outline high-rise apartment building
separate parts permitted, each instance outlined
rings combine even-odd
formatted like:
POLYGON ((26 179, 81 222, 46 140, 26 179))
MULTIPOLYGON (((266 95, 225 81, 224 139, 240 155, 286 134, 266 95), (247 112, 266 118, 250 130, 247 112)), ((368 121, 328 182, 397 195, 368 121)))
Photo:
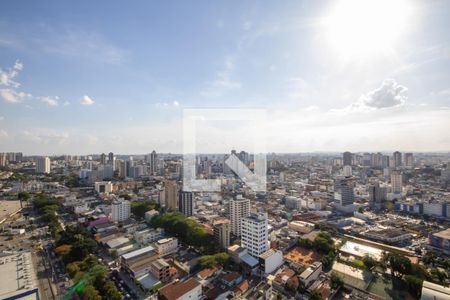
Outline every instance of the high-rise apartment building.
POLYGON ((352 167, 348 165, 344 165, 343 170, 343 175, 346 177, 352 176, 352 167))
POLYGON ((118 177, 123 178, 127 177, 126 176, 126 165, 124 160, 118 159, 114 162, 115 166, 114 170, 118 172, 118 177))
POLYGON ((6 153, 0 153, 0 167, 4 167, 8 165, 8 162, 7 158, 6 153))
POLYGON ((147 161, 149 165, 149 173, 150 175, 154 175, 157 171, 158 166, 157 163, 157 154, 155 150, 154 150, 149 154, 147 156, 147 161))
POLYGON ((346 165, 350 165, 348 166, 352 165, 352 153, 350 152, 344 152, 343 155, 343 164, 344 166, 346 165))
POLYGON ((106 164, 107 158, 106 154, 104 153, 103 152, 100 156, 100 164, 106 164))
POLYGON ((382 158, 381 166, 382 168, 386 168, 390 167, 390 159, 389 155, 383 155, 382 158))
POLYGON ((239 237, 241 234, 241 220, 246 217, 250 214, 250 200, 242 197, 242 195, 238 195, 235 199, 230 200, 229 207, 229 215, 231 226, 231 231, 235 236, 239 237))
POLYGON ((178 207, 180 212, 189 217, 193 215, 193 194, 194 193, 190 192, 179 191, 179 200, 178 207))
POLYGON ((386 187, 382 187, 379 183, 376 183, 369 185, 369 204, 372 210, 380 210, 384 208, 384 202, 387 198, 387 191, 386 187))
POLYGON ((113 151, 112 153, 111 151, 108 155, 108 164, 113 165, 114 165, 114 159, 115 161, 114 155, 113 151))
POLYGON ((402 166, 402 153, 398 151, 394 152, 393 155, 394 167, 398 167, 402 166))
POLYGON ((414 160, 413 153, 405 153, 404 156, 404 162, 405 166, 409 167, 413 167, 414 163, 414 160))
POLYGON ((126 220, 130 217, 131 210, 130 203, 129 201, 122 199, 117 200, 113 201, 111 209, 111 220, 114 222, 122 222, 126 220))
POLYGON ((51 162, 49 157, 38 157, 36 160, 36 173, 43 174, 50 173, 51 167, 51 162))
POLYGON ((391 175, 391 181, 392 193, 397 194, 401 194, 402 192, 402 183, 403 185, 402 174, 399 172, 393 172, 391 175))
POLYGON ((214 238, 216 243, 223 249, 227 249, 230 245, 230 239, 231 227, 229 219, 221 218, 219 219, 214 221, 213 224, 214 238))
POLYGON ((165 207, 168 210, 177 210, 178 202, 178 192, 177 185, 176 181, 170 180, 166 180, 164 186, 164 191, 163 189, 164 197, 163 195, 165 207))
POLYGON ((249 254, 256 258, 260 256, 263 253, 268 250, 268 220, 267 213, 263 213, 254 213, 248 216, 243 218, 241 222, 241 246, 247 249, 249 254))
POLYGON ((354 179, 350 177, 342 177, 335 180, 334 191, 334 196, 335 202, 341 206, 345 206, 352 205, 354 201, 354 179))

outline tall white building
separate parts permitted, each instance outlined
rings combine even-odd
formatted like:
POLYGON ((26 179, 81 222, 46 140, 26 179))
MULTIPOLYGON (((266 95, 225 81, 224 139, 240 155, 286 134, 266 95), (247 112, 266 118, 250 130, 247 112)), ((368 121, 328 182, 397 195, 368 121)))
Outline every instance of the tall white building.
POLYGON ((242 219, 241 224, 241 246, 247 249, 249 254, 256 258, 268 250, 268 220, 267 213, 254 213, 249 216, 242 219))
POLYGON ((242 195, 237 195, 236 199, 232 199, 229 204, 229 214, 231 226, 231 232, 236 236, 240 236, 241 234, 241 222, 242 218, 247 217, 250 213, 250 200, 248 199, 243 198, 242 195))
POLYGON ((112 205, 112 215, 111 220, 114 222, 122 222, 126 220, 130 217, 131 210, 130 203, 129 201, 123 199, 119 199, 119 200, 113 202, 112 205))
POLYGON ((401 194, 402 192, 402 174, 398 172, 393 172, 395 173, 391 174, 391 181, 392 193, 397 194, 401 194))
POLYGON ((352 176, 352 167, 348 165, 344 165, 343 170, 343 176, 347 177, 352 176))
POLYGON ((36 173, 40 173, 42 174, 46 173, 50 173, 51 167, 51 162, 49 157, 38 157, 36 160, 36 173))

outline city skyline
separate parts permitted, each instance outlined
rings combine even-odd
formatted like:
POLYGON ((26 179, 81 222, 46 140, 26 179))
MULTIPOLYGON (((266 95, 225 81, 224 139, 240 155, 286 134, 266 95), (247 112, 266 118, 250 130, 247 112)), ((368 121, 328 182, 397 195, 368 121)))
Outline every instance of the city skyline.
MULTIPOLYGON (((162 152, 182 153, 182 113, 185 108, 255 108, 267 110, 267 152, 303 152, 354 151, 397 149, 422 152, 449 151, 450 95, 448 86, 450 62, 446 12, 450 7, 448 2, 395 1, 395 6, 381 0, 364 8, 356 2, 289 2, 284 5, 232 2, 215 5, 204 3, 195 5, 139 2, 124 12, 118 4, 81 2, 76 6, 46 1, 23 6, 18 2, 5 3, 1 12, 0 41, 0 148, 2 152, 17 151, 38 155, 88 153, 100 153, 110 149, 119 153, 147 153, 151 148, 162 152), (106 4, 109 8, 109 15, 98 14, 106 4), (383 26, 374 26, 376 19, 384 19, 383 26)), ((204 140, 199 142, 199 152, 226 152, 230 148, 248 148, 245 125, 230 129, 228 124, 203 124, 204 140), (218 137, 236 135, 241 139, 225 142, 218 137)))

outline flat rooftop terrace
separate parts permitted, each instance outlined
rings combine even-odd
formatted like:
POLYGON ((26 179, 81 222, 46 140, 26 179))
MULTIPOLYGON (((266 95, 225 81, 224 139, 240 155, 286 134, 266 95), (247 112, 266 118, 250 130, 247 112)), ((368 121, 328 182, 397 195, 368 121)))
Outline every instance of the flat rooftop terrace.
POLYGON ((30 290, 36 288, 37 284, 35 271, 33 265, 31 254, 30 252, 23 252, 23 253, 5 256, 0 257, 0 298, 2 299, 21 291, 30 290))

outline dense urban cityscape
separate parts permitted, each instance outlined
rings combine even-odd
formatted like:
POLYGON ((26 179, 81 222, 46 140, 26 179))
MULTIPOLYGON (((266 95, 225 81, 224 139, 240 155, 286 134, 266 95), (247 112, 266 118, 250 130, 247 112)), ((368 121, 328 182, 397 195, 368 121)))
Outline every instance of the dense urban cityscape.
POLYGON ((222 180, 222 190, 218 193, 182 191, 183 164, 181 155, 152 152, 145 155, 116 155, 112 152, 97 155, 37 157, 14 153, 0 153, 0 193, 3 211, 1 217, 2 234, 0 245, 2 252, 0 270, 2 299, 18 299, 16 295, 39 295, 39 299, 72 299, 76 293, 81 299, 326 299, 445 299, 449 296, 450 240, 450 153, 343 153, 267 154, 267 193, 254 192, 223 162, 234 154, 252 170, 253 154, 234 150, 229 154, 196 155, 196 174, 198 178, 222 180))

